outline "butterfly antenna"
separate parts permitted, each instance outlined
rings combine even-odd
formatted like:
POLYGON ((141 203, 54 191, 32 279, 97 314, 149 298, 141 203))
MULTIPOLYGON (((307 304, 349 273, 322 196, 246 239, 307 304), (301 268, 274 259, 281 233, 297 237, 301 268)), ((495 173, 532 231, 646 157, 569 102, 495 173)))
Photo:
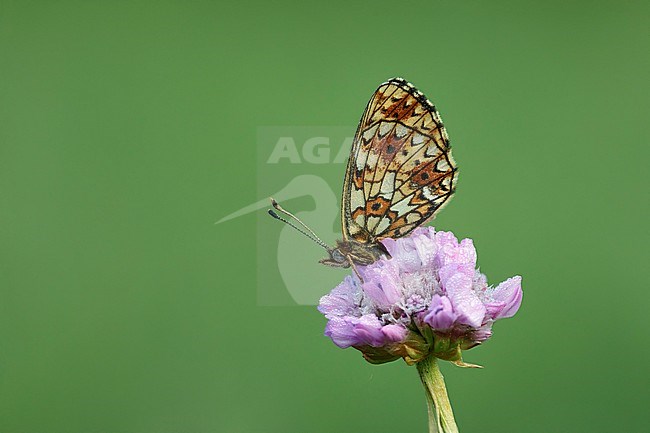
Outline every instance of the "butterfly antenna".
POLYGON ((321 240, 317 236, 313 236, 299 228, 291 222, 286 219, 281 217, 277 213, 270 209, 268 211, 269 215, 278 220, 288 225, 304 235, 328 251, 328 253, 332 249, 321 240))
POLYGON ((281 207, 275 199, 271 198, 271 202, 273 207, 299 223, 311 236, 308 236, 316 242, 328 250, 332 249, 326 245, 315 233, 312 229, 311 229, 298 218, 294 215, 288 211, 281 207))

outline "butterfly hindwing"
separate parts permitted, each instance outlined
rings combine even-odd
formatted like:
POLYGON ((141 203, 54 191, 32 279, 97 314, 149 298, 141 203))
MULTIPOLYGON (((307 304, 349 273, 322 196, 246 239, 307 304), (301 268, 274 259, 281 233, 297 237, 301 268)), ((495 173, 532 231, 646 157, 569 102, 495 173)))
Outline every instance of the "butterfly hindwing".
POLYGON ((342 204, 342 220, 344 240, 352 239, 364 243, 373 243, 385 237, 397 238, 405 235, 434 216, 453 194, 456 182, 457 169, 450 152, 449 141, 441 119, 433 104, 420 92, 403 79, 395 78, 381 85, 372 96, 361 120, 354 139, 345 177, 342 204))

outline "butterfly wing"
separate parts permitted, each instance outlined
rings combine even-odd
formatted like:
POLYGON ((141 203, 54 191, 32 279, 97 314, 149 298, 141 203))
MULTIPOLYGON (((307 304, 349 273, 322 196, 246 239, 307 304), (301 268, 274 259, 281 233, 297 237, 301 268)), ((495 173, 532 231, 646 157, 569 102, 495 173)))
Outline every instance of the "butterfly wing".
POLYGON ((455 189, 457 174, 457 167, 451 155, 449 140, 439 114, 431 102, 411 84, 400 78, 394 78, 380 86, 369 101, 354 138, 344 180, 342 207, 342 223, 344 239, 367 243, 374 243, 385 237, 397 238, 406 235, 419 226, 430 220, 450 199, 455 189))

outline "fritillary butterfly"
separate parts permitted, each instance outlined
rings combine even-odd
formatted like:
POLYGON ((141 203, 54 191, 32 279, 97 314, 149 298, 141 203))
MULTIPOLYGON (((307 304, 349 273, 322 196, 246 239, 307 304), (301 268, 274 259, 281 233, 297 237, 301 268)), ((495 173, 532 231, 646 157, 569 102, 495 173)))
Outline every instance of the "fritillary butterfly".
MULTIPOLYGON (((302 232, 315 240, 328 251, 329 257, 320 261, 325 265, 347 268, 356 264, 367 265, 388 253, 380 242, 383 238, 398 238, 408 234, 417 227, 432 219, 441 208, 447 203, 454 193, 458 170, 451 154, 449 139, 439 114, 433 104, 410 83, 401 78, 393 78, 379 86, 371 98, 361 119, 354 138, 345 174, 341 211, 343 239, 337 242, 336 248, 329 248, 304 224, 273 201, 274 207, 299 222, 309 233, 302 232)), ((270 210, 271 215, 293 225, 270 210)))

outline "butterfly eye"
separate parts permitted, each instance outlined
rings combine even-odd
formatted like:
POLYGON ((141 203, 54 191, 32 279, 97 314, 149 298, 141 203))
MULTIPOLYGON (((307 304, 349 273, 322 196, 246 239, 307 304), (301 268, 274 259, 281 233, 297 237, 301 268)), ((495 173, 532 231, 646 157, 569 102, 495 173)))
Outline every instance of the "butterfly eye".
POLYGON ((331 252, 331 256, 334 261, 339 262, 341 263, 346 261, 346 259, 344 255, 337 249, 335 249, 331 252))

